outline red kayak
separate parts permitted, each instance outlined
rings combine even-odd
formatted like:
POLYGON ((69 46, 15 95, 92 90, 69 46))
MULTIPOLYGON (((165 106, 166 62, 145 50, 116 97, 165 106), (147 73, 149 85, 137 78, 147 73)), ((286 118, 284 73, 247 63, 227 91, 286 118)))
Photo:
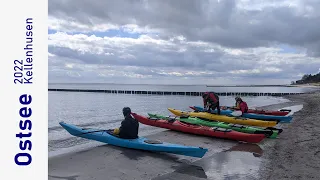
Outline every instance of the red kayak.
POLYGON ((194 134, 222 138, 240 141, 244 141, 250 143, 258 143, 262 141, 265 137, 265 135, 263 134, 250 134, 234 131, 230 129, 226 129, 217 127, 210 127, 190 124, 179 121, 174 119, 172 120, 167 120, 152 118, 147 117, 139 115, 135 113, 132 113, 133 117, 139 121, 141 123, 148 125, 157 127, 164 128, 177 131, 194 134))
MULTIPOLYGON (((285 116, 291 112, 291 110, 283 109, 279 111, 273 111, 261 110, 249 109, 247 113, 260 114, 268 115, 279 116, 285 116)), ((233 109, 233 108, 222 106, 221 107, 221 108, 232 109, 233 109)), ((191 106, 189 107, 194 110, 195 110, 195 108, 191 106)))

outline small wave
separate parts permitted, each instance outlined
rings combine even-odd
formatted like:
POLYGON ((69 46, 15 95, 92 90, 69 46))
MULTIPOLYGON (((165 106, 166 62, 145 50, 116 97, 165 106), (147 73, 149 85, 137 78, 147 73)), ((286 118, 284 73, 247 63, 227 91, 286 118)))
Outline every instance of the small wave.
POLYGON ((84 138, 76 137, 68 137, 70 138, 66 138, 57 140, 49 140, 48 144, 49 150, 49 151, 53 151, 57 149, 69 148, 72 147, 87 143, 89 140, 84 138))
MULTIPOLYGON (((85 127, 96 126, 109 124, 119 122, 123 120, 124 119, 119 119, 115 120, 107 121, 94 122, 86 123, 78 124, 74 124, 81 127, 85 127)), ((62 131, 63 129, 60 125, 58 126, 49 127, 48 130, 49 132, 56 131, 62 131)))

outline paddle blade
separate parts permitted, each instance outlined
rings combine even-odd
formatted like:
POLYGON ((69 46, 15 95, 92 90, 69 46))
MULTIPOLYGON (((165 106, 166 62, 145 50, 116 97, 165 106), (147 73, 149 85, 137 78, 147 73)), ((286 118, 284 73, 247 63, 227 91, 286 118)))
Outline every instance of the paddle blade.
POLYGON ((189 106, 189 108, 193 109, 191 110, 195 110, 197 109, 193 106, 189 106))

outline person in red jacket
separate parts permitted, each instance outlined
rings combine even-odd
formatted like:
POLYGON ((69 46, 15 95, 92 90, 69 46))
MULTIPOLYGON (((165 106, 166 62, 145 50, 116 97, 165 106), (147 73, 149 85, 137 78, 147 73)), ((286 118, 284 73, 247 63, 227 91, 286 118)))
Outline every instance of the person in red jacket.
POLYGON ((218 94, 217 96, 214 92, 206 92, 202 95, 203 99, 204 108, 207 109, 207 112, 212 112, 209 110, 213 110, 212 111, 216 109, 217 109, 217 114, 221 115, 220 114, 219 98, 218 94))
POLYGON ((238 110, 239 110, 243 113, 241 114, 246 113, 248 112, 248 107, 247 103, 240 98, 241 97, 237 97, 235 98, 236 102, 236 106, 235 109, 238 110))

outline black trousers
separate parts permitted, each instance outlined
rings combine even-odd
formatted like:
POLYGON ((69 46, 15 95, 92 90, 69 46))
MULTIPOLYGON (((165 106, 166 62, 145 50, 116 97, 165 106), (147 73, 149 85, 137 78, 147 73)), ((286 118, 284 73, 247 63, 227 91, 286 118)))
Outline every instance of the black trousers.
POLYGON ((212 111, 213 110, 217 109, 217 114, 220 115, 220 108, 219 101, 215 104, 213 104, 209 106, 209 112, 211 108, 212 111))

